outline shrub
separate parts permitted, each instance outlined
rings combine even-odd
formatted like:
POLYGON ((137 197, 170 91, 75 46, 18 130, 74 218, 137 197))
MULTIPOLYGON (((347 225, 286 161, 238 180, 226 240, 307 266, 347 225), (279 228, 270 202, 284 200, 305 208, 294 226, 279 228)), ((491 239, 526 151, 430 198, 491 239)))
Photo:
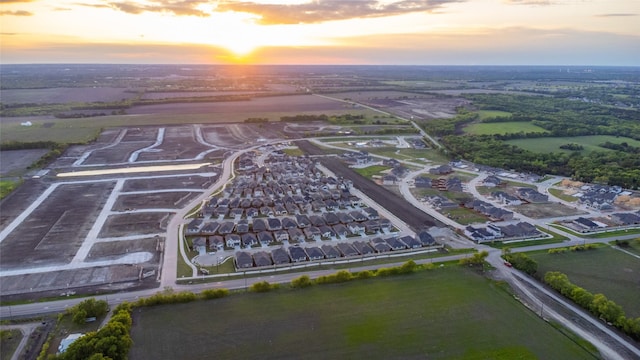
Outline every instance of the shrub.
POLYGON ((372 271, 368 270, 364 270, 357 273, 356 276, 359 279, 366 279, 374 277, 375 275, 372 271))
POLYGON ((204 299, 214 299, 221 298, 225 297, 229 295, 229 290, 227 289, 221 288, 223 289, 208 289, 201 292, 201 297, 204 299))
POLYGON ((264 292, 268 292, 275 288, 267 281, 260 281, 262 282, 257 282, 251 285, 250 290, 250 291, 260 293, 264 292))
POLYGON ((308 275, 303 275, 293 280, 292 279, 291 284, 290 284, 292 288, 305 288, 310 286, 313 284, 311 280, 308 275))

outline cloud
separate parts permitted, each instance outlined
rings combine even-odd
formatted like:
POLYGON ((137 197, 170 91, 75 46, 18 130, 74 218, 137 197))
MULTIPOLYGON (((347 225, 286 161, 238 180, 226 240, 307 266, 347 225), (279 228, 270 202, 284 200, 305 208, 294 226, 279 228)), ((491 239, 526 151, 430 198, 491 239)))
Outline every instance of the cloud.
POLYGON ((0 11, 0 15, 5 16, 33 16, 33 13, 26 11, 22 10, 19 10, 15 11, 0 11))
POLYGON ((506 3, 512 5, 553 5, 557 3, 556 1, 546 0, 505 0, 506 3))
POLYGON ((466 0, 402 0, 389 3, 376 0, 316 0, 311 2, 299 4, 268 4, 245 1, 232 1, 224 0, 218 2, 216 11, 231 11, 255 14, 261 16, 259 23, 268 25, 283 24, 318 23, 329 21, 362 18, 381 17, 419 12, 432 11, 437 9, 448 3, 461 2, 466 0))
POLYGON ((634 13, 610 13, 606 14, 598 14, 594 16, 596 17, 631 17, 638 16, 638 14, 634 13))
POLYGON ((19 3, 26 3, 34 1, 32 0, 0 0, 0 4, 4 4, 19 3))
POLYGON ((140 14, 145 12, 170 13, 179 16, 192 16, 206 17, 211 15, 197 8, 200 5, 209 3, 205 0, 158 0, 144 3, 129 1, 111 1, 100 4, 86 3, 75 3, 75 5, 98 8, 109 8, 131 14, 140 14))

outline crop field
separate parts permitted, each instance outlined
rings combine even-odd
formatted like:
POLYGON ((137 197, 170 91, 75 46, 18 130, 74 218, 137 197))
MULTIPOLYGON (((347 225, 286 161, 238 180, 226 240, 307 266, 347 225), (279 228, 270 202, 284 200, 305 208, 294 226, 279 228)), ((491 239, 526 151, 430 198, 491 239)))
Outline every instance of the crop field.
POLYGON ((4 239, 0 245, 0 263, 3 269, 21 268, 28 264, 32 266, 39 265, 66 264, 75 256, 77 249, 82 243, 89 232, 108 196, 115 184, 114 182, 96 182, 98 183, 64 184, 59 186, 12 231, 4 239))
POLYGON ((587 153, 593 151, 612 151, 598 145, 608 141, 619 144, 626 141, 631 146, 640 147, 640 141, 629 138, 604 135, 594 135, 592 136, 562 137, 551 137, 524 139, 508 140, 506 143, 517 146, 529 151, 541 153, 558 152, 570 152, 570 150, 559 149, 561 145, 574 143, 584 146, 582 153, 587 153))
POLYGON ((94 102, 109 102, 118 101, 131 98, 137 96, 136 92, 127 92, 125 88, 103 87, 89 88, 91 87, 79 87, 75 88, 54 88, 32 89, 2 89, 2 102, 6 104, 52 104, 94 102))
POLYGON ((507 359, 582 359, 590 357, 588 353, 513 299, 503 288, 475 273, 454 267, 421 272, 407 276, 355 281, 348 283, 313 287, 301 290, 282 290, 272 293, 254 294, 238 294, 222 299, 140 309, 134 312, 134 325, 131 332, 134 345, 129 354, 129 359, 170 358, 199 359, 219 358, 262 359, 347 359, 352 358, 385 359, 393 358, 468 359, 502 358, 507 359))
POLYGON ((155 91, 153 92, 146 92, 142 95, 141 99, 146 100, 150 99, 154 100, 161 99, 192 98, 201 97, 220 96, 227 95, 247 95, 259 93, 261 92, 257 91, 180 91, 176 92, 168 91, 155 91))
POLYGON ((609 247, 602 247, 595 250, 576 252, 568 252, 561 254, 535 253, 529 255, 538 262, 538 273, 542 276, 548 271, 559 271, 565 273, 573 283, 584 288, 592 293, 602 293, 622 307, 627 316, 640 317, 640 307, 637 302, 640 297, 640 259, 609 247))
POLYGON ((537 133, 543 133, 547 130, 527 122, 501 122, 497 123, 474 123, 464 128, 465 133, 477 135, 481 135, 504 134, 521 132, 530 133, 534 132, 537 133))

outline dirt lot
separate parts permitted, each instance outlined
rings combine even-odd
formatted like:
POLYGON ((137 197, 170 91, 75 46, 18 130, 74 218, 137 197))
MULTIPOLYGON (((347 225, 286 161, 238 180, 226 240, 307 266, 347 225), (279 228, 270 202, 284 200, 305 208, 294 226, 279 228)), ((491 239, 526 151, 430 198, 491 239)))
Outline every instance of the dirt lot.
POLYGON ((194 132, 194 127, 190 126, 182 126, 180 127, 166 127, 162 143, 148 151, 141 152, 137 160, 142 161, 166 160, 187 159, 195 158, 200 153, 211 149, 202 145, 196 141, 196 136, 194 132))
POLYGON ((183 207, 190 201, 200 195, 200 193, 188 192, 162 192, 158 193, 133 194, 131 195, 124 194, 119 196, 111 210, 116 211, 127 211, 131 209, 178 209, 183 207))
POLYGON ((509 208, 514 211, 520 213, 528 217, 536 219, 548 218, 564 216, 568 216, 586 214, 586 212, 573 208, 568 207, 562 204, 554 203, 547 203, 535 204, 531 203, 529 204, 525 204, 509 208))
MULTIPOLYGON (((320 163, 339 176, 343 177, 353 181, 353 186, 364 193, 373 200, 385 208, 407 224, 415 231, 422 230, 434 226, 442 226, 439 222, 430 216, 406 202, 405 200, 385 188, 374 183, 358 174, 339 160, 333 157, 331 158, 322 158, 320 163)), ((299 141, 295 143, 301 150, 310 155, 321 155, 324 151, 307 141, 299 141)))
POLYGON ((205 189, 211 186, 218 178, 218 176, 211 177, 207 176, 196 176, 171 177, 165 178, 137 179, 126 180, 123 186, 122 192, 145 191, 176 189, 195 189, 193 190, 205 189))
POLYGON ((10 194, 0 201, 0 227, 4 228, 29 206, 49 185, 37 180, 28 179, 10 194))
POLYGON ((96 183, 68 184, 61 185, 56 189, 19 225, 4 240, 0 245, 0 269, 8 269, 69 263, 89 232, 116 182, 98 182, 96 183))
POLYGON ((6 176, 12 173, 24 173, 30 165, 48 152, 48 149, 32 149, 28 150, 10 150, 0 151, 0 176, 6 176))
POLYGON ((155 234, 165 232, 171 213, 161 212, 146 212, 142 213, 131 213, 119 215, 112 215, 108 217, 98 237, 102 238, 115 237, 121 237, 131 235, 155 234))
POLYGON ((62 293, 68 291, 75 291, 79 288, 93 287, 112 283, 131 282, 135 283, 131 285, 138 285, 139 274, 143 268, 139 265, 113 265, 111 266, 105 266, 39 273, 2 277, 2 282, 0 282, 0 290, 3 300, 13 300, 12 295, 16 298, 34 298, 42 296, 58 296, 62 293))
POLYGON ((150 237, 150 238, 131 240, 126 240, 103 242, 98 242, 93 245, 87 257, 87 261, 94 261, 115 260, 129 253, 144 252, 155 254, 154 260, 150 261, 152 263, 157 263, 159 260, 157 250, 161 244, 158 244, 164 241, 164 237, 150 237))

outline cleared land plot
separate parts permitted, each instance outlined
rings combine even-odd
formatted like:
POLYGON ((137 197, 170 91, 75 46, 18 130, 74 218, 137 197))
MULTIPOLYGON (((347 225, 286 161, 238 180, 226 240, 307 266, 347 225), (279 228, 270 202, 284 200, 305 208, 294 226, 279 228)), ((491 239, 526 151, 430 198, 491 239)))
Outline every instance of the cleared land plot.
POLYGON ((113 206, 112 211, 126 211, 132 209, 179 209, 186 205, 187 203, 201 194, 201 193, 179 191, 175 192, 148 193, 144 194, 120 195, 113 206))
POLYGON ((129 354, 129 359, 170 358, 199 359, 217 358, 268 359, 342 359, 363 358, 372 359, 411 358, 446 359, 458 358, 481 359, 493 358, 516 359, 582 359, 590 357, 588 353, 515 301, 510 294, 481 276, 458 268, 444 268, 401 277, 387 278, 308 288, 303 290, 261 294, 240 294, 223 299, 141 309, 135 312, 132 332, 133 346, 129 354))
POLYGON ((583 146, 585 148, 580 152, 585 153, 593 151, 613 151, 599 146, 607 141, 618 144, 625 142, 631 146, 640 147, 640 141, 629 138, 604 135, 594 135, 592 136, 562 137, 551 137, 524 139, 508 140, 506 143, 517 146, 529 151, 541 153, 558 152, 572 152, 569 150, 560 149, 560 145, 575 143, 583 146))
MULTIPOLYGON (((87 257, 87 261, 95 261, 114 260, 131 253, 143 252, 147 252, 155 255, 160 244, 164 239, 159 237, 155 238, 149 238, 133 240, 125 240, 105 242, 98 242, 93 245, 87 257)), ((158 262, 157 255, 156 258, 149 262, 158 262)))
POLYGON ((169 218, 173 213, 159 212, 145 212, 141 213, 132 213, 117 215, 112 215, 108 217, 99 235, 100 238, 117 237, 121 237, 129 235, 138 235, 162 233, 166 231, 169 218))
POLYGON ((83 163, 83 165, 124 163, 128 161, 133 152, 149 146, 154 143, 150 141, 141 141, 137 142, 122 142, 116 146, 108 148, 95 150, 89 155, 83 163))
POLYGON ((48 185, 37 180, 27 179, 26 181, 0 201, 0 227, 4 228, 6 226, 18 216, 44 191, 48 188, 48 185))
POLYGON ((209 187, 216 181, 218 177, 217 175, 212 177, 208 176, 193 175, 191 176, 182 176, 157 178, 139 179, 134 179, 126 180, 123 186, 122 192, 162 190, 177 189, 192 189, 196 190, 201 189, 205 189, 209 187))
POLYGON ((501 122, 497 123, 474 123, 469 125, 464 128, 464 132, 469 134, 482 135, 503 134, 523 132, 526 133, 543 133, 548 132, 544 129, 528 122, 501 122))
POLYGON ((115 184, 114 182, 99 182, 95 183, 65 184, 59 186, 20 224, 6 237, 0 245, 0 263, 2 269, 18 268, 68 263, 75 255, 97 218, 115 184))
POLYGON ((32 149, 28 150, 6 150, 0 151, 0 176, 5 176, 14 172, 21 173, 27 170, 30 165, 39 159, 49 151, 46 149, 32 149))
POLYGON ((49 141, 61 143, 84 143, 93 140, 100 131, 102 126, 100 122, 92 118, 94 120, 82 119, 71 119, 61 120, 53 119, 32 120, 33 126, 22 126, 17 122, 0 122, 0 132, 2 135, 2 141, 5 142, 13 141, 24 142, 49 141))
POLYGON ((556 203, 530 203, 517 206, 509 207, 514 211, 520 213, 528 217, 536 219, 575 215, 586 214, 584 211, 577 209, 568 207, 562 204, 556 203))
POLYGON ((578 252, 568 252, 561 254, 533 253, 529 255, 538 262, 538 273, 543 276, 547 271, 559 271, 565 273, 573 283, 584 288, 592 293, 602 293, 622 307, 627 316, 640 317, 640 307, 638 303, 640 296, 640 259, 609 247, 604 247, 593 250, 578 252))
POLYGON ((212 149, 197 142, 195 136, 193 127, 182 126, 180 127, 169 127, 165 128, 165 132, 161 144, 146 151, 141 152, 138 157, 137 161, 169 160, 186 159, 192 159, 202 152, 212 149))
POLYGON ((135 92, 127 92, 125 88, 103 87, 90 88, 86 87, 79 87, 75 88, 57 88, 35 89, 2 89, 2 102, 6 104, 12 104, 27 103, 31 104, 36 103, 40 104, 96 102, 113 102, 134 97, 138 94, 135 92))
POLYGON ((141 268, 138 266, 122 265, 107 266, 75 269, 59 271, 52 271, 44 273, 37 273, 2 277, 2 281, 0 281, 0 292, 3 298, 7 296, 16 295, 22 295, 28 297, 34 296, 38 297, 43 296, 59 296, 61 291, 64 292, 69 289, 73 289, 125 282, 138 281, 141 268))

